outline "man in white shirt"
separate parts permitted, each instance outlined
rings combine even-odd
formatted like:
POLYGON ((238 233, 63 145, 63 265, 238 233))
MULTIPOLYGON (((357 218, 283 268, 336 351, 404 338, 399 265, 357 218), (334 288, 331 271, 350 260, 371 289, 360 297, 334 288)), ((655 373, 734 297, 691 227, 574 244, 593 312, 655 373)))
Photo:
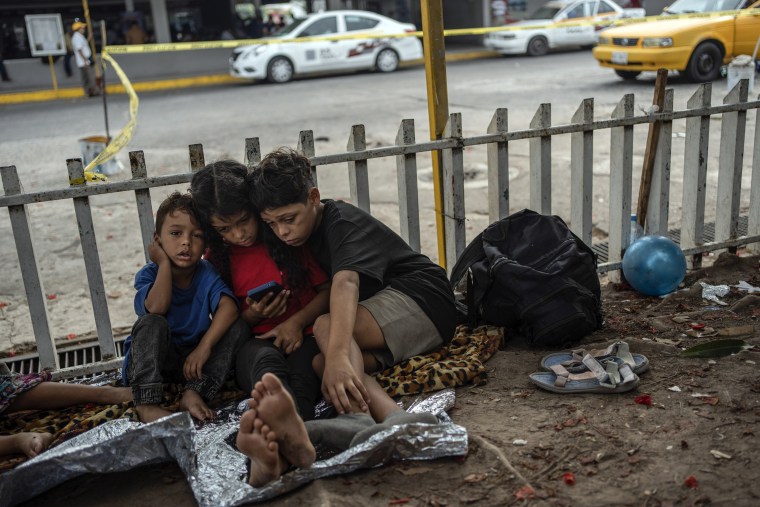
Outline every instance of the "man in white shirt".
POLYGON ((92 55, 87 39, 84 34, 87 27, 86 23, 75 21, 72 26, 72 33, 71 42, 75 57, 76 63, 80 70, 82 81, 85 94, 90 97, 99 95, 99 90, 95 83, 90 59, 92 55))

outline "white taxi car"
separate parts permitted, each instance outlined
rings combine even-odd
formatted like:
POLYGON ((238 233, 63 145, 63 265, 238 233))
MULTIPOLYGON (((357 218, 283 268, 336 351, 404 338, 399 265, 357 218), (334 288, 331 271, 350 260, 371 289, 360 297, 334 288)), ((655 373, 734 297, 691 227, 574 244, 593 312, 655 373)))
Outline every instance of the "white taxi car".
POLYGON ((485 36, 484 45, 488 48, 503 54, 527 54, 531 56, 540 56, 546 54, 551 48, 592 46, 598 42, 599 31, 605 27, 604 22, 620 18, 645 16, 645 10, 640 8, 624 9, 611 0, 550 0, 525 20, 509 24, 509 28, 529 27, 524 29, 490 32, 485 36))
POLYGON ((319 72, 340 72, 353 70, 374 69, 383 72, 394 72, 401 62, 419 59, 423 56, 421 42, 415 37, 364 38, 365 35, 389 35, 416 32, 414 24, 402 23, 375 13, 356 10, 319 12, 296 20, 275 35, 265 39, 266 43, 243 46, 234 49, 229 62, 230 76, 254 79, 265 79, 277 83, 289 82, 296 75, 319 72), (336 36, 358 36, 339 40, 297 41, 302 38, 336 36))

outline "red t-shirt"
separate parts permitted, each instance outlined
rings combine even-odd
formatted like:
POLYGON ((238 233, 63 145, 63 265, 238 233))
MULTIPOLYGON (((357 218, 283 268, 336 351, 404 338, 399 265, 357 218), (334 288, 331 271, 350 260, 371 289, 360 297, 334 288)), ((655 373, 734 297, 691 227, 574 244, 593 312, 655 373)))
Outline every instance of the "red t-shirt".
MULTIPOLYGON (((284 282, 282 273, 274 261, 270 256, 265 245, 258 243, 250 247, 227 246, 229 257, 232 282, 232 290, 235 296, 240 301, 241 308, 245 308, 245 299, 249 290, 265 283, 272 281, 278 282, 286 288, 291 289, 284 282)), ((278 317, 264 320, 250 330, 255 335, 266 333, 299 311, 317 295, 316 287, 328 281, 327 276, 317 263, 308 249, 301 249, 308 274, 308 283, 290 296, 286 312, 278 317)), ((311 333, 311 326, 306 329, 304 333, 311 333)))

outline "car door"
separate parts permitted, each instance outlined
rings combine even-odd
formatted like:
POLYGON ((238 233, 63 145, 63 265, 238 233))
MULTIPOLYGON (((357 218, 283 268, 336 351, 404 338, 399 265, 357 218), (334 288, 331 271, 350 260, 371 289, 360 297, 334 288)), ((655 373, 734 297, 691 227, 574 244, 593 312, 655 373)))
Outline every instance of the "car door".
MULTIPOLYGON (((754 50, 760 36, 760 15, 744 15, 735 17, 735 25, 734 35, 735 39, 733 56, 742 54, 753 55, 754 50)), ((760 1, 758 1, 748 7, 756 9, 760 8, 760 1)))
POLYGON ((572 4, 557 15, 561 18, 560 27, 554 31, 555 35, 555 44, 559 46, 574 46, 591 44, 595 41, 594 28, 590 21, 590 17, 594 6, 595 0, 587 0, 572 4))
POLYGON ((378 34, 377 26, 380 24, 380 20, 373 17, 355 13, 348 13, 344 15, 345 30, 345 34, 357 37, 342 41, 341 49, 345 50, 345 64, 346 68, 355 69, 361 69, 373 67, 376 54, 378 49, 381 44, 381 39, 373 38, 362 39, 358 37, 363 34, 378 34))
MULTIPOLYGON (((292 43, 292 48, 285 46, 285 51, 292 54, 299 67, 299 72, 312 72, 334 70, 342 67, 341 54, 337 46, 337 41, 323 40, 307 41, 292 43)), ((295 35, 296 39, 310 37, 322 37, 339 34, 338 15, 327 15, 319 17, 307 24, 295 35)))

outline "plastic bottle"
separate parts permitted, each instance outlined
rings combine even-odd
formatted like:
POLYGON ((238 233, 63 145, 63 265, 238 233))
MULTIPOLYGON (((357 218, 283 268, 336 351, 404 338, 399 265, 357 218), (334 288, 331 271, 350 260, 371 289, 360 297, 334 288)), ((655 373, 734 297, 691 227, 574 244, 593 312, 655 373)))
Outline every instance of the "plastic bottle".
POLYGON ((644 232, 642 227, 638 224, 637 219, 637 214, 632 214, 630 218, 630 238, 629 245, 634 243, 638 239, 643 236, 644 236, 644 232))

